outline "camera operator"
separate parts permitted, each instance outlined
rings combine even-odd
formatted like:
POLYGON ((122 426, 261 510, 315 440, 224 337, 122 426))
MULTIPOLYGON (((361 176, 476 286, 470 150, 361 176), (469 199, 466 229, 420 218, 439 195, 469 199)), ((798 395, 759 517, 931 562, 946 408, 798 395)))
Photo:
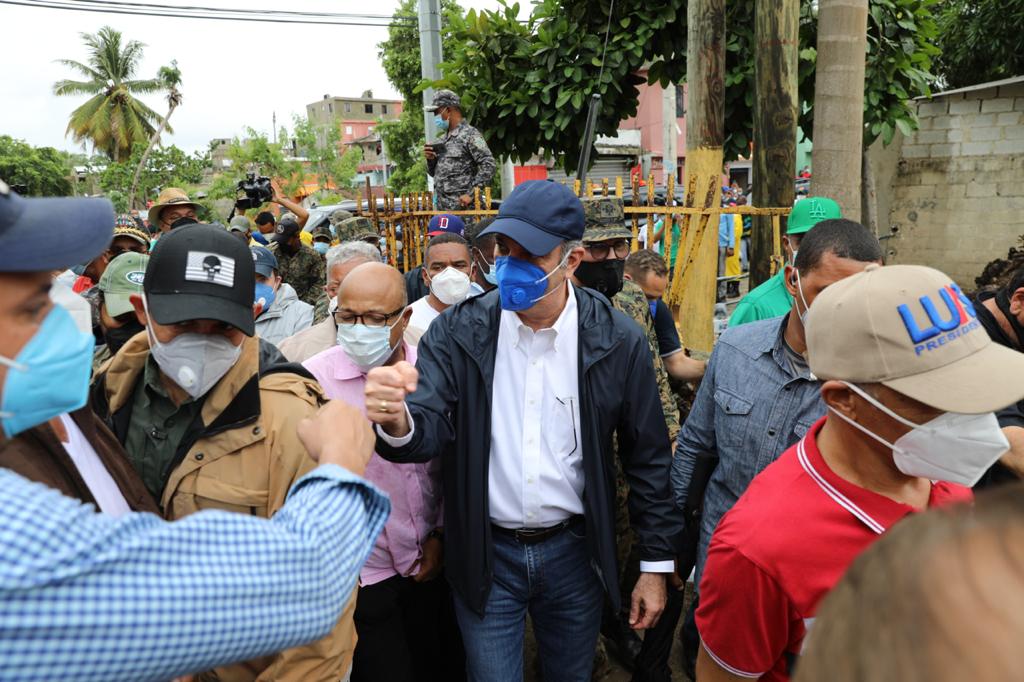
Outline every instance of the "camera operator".
POLYGON ((435 113, 435 125, 440 132, 446 133, 441 140, 425 146, 424 153, 428 172, 434 179, 434 195, 437 209, 444 211, 466 210, 472 206, 474 188, 479 188, 482 193, 492 182, 496 168, 495 160, 480 132, 465 121, 462 114, 460 98, 451 90, 438 90, 434 97, 432 105, 425 110, 435 113))
MULTIPOLYGON (((267 202, 275 203, 293 214, 300 228, 304 227, 309 217, 308 211, 299 204, 282 195, 267 177, 256 177, 254 173, 249 173, 245 180, 238 183, 238 190, 245 193, 245 197, 236 201, 236 215, 244 215, 247 210, 258 208, 267 202)), ((258 231, 251 235, 256 242, 262 245, 269 245, 275 233, 277 225, 277 220, 271 211, 262 211, 256 217, 254 221, 258 231)))

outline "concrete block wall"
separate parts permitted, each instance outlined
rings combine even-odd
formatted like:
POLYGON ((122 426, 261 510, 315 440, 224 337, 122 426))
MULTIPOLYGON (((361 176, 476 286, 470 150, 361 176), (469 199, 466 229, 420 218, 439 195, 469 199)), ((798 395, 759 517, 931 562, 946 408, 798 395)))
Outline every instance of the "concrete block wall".
POLYGON ((975 289, 974 280, 989 261, 1001 256, 1024 235, 1024 81, 1013 84, 935 98, 918 104, 920 128, 904 140, 890 191, 888 223, 892 236, 884 241, 888 263, 912 263, 928 265, 943 270, 966 289, 975 289))

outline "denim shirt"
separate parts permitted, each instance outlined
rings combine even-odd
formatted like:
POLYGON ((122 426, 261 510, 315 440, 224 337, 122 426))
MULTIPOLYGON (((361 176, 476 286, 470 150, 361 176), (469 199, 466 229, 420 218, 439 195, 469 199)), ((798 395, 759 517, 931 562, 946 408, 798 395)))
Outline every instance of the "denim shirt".
POLYGON ((705 493, 695 579, 698 586, 712 533, 722 517, 745 491, 753 478, 802 437, 825 411, 819 392, 820 384, 807 374, 795 376, 786 360, 782 337, 789 315, 729 328, 720 338, 712 354, 689 416, 679 434, 671 475, 676 505, 681 509, 685 503, 696 458, 699 453, 717 453, 719 461, 710 479, 705 493))

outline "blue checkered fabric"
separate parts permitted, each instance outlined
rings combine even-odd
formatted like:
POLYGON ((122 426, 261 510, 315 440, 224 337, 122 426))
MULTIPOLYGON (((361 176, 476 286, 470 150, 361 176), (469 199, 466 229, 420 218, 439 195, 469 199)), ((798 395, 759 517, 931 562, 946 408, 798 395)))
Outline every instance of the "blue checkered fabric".
POLYGON ((387 497, 370 484, 339 467, 325 464, 296 482, 283 508, 270 520, 219 511, 203 511, 170 524, 151 514, 131 514, 116 520, 46 487, 0 468, 0 681, 94 680, 98 682, 162 680, 276 652, 323 637, 333 628, 391 508, 387 497))

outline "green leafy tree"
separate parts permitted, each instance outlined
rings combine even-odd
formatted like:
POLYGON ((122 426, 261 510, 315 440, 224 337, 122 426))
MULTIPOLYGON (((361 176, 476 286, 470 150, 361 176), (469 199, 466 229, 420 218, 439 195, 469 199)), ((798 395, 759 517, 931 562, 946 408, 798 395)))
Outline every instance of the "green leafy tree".
POLYGON ((165 85, 159 78, 147 79, 135 78, 143 53, 144 44, 136 40, 123 41, 121 33, 105 25, 96 34, 82 33, 81 37, 90 54, 86 63, 67 59, 57 61, 85 77, 85 81, 61 80, 53 85, 54 94, 61 96, 90 95, 89 99, 73 111, 66 130, 78 144, 87 142, 116 162, 128 156, 136 143, 146 143, 155 132, 155 123, 162 121, 162 117, 134 96, 159 92, 165 85))
POLYGON ((64 196, 72 193, 72 185, 70 181, 71 167, 70 158, 52 147, 33 147, 24 141, 0 134, 0 179, 11 185, 24 185, 27 196, 64 196))
POLYGON ((341 143, 340 131, 337 125, 316 127, 305 117, 295 116, 293 136, 299 151, 308 161, 318 180, 321 187, 326 189, 331 183, 339 190, 350 187, 357 172, 358 165, 362 159, 362 151, 355 145, 340 153, 341 143))
MULTIPOLYGON (((496 156, 508 155, 521 160, 538 153, 561 155, 568 171, 577 168, 589 96, 596 91, 603 99, 596 127, 598 135, 613 135, 622 119, 636 114, 641 80, 636 74, 646 66, 649 82, 686 82, 686 0, 620 0, 615 3, 606 57, 602 60, 605 30, 609 20, 610 0, 539 0, 527 24, 518 21, 518 4, 493 11, 469 11, 464 18, 450 18, 454 50, 447 51, 443 79, 436 84, 459 91, 477 127, 483 130, 496 156)), ((871 0, 866 71, 865 141, 869 143, 880 135, 890 138, 895 127, 911 129, 917 124, 906 100, 929 91, 931 61, 937 29, 931 10, 937 0, 871 0)), ((725 152, 727 160, 748 153, 753 126, 754 71, 753 2, 729 2, 726 9, 725 152)), ((801 1, 799 85, 802 130, 812 130, 816 20, 813 0, 801 1)))
POLYGON ((936 70, 945 88, 956 88, 974 85, 1024 74, 1024 0, 943 0, 938 7, 938 43, 941 53, 936 60, 936 70))
MULTIPOLYGON (((232 163, 231 170, 215 175, 206 191, 206 196, 199 199, 199 203, 212 210, 217 199, 236 198, 238 182, 244 179, 246 174, 250 172, 269 177, 286 195, 295 195, 303 183, 304 171, 302 163, 287 156, 281 142, 272 142, 265 133, 247 127, 247 137, 243 139, 234 138, 229 146, 226 154, 232 163)), ((287 132, 283 127, 278 137, 279 140, 288 140, 287 132)), ((266 210, 266 204, 259 209, 266 210)))
POLYGON ((121 162, 110 162, 99 174, 99 186, 121 212, 132 207, 132 197, 141 198, 141 203, 156 198, 162 188, 169 187, 192 187, 202 182, 204 173, 210 166, 209 153, 188 154, 174 145, 159 147, 149 150, 141 143, 135 146, 129 158, 121 162), (137 173, 137 196, 129 190, 137 173))
MULTIPOLYGON (((378 44, 380 59, 388 78, 404 99, 403 112, 397 120, 380 122, 375 129, 381 137, 389 164, 394 166, 389 179, 389 189, 398 194, 427 190, 426 167, 422 152, 425 139, 421 94, 418 88, 421 80, 421 63, 417 15, 417 0, 403 0, 395 15, 406 20, 392 23, 388 30, 388 39, 378 44)), ((456 50, 453 28, 461 23, 463 11, 454 0, 442 0, 442 51, 446 56, 456 50)))

